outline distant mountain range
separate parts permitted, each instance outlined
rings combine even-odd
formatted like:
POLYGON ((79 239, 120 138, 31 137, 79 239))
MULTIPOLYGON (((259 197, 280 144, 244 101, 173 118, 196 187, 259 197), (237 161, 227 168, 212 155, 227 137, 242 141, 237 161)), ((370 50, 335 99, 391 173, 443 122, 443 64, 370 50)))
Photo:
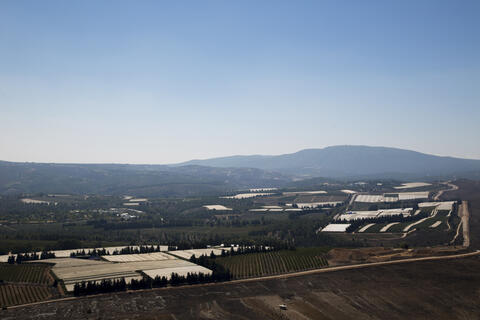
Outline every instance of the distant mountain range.
POLYGON ((385 178, 402 180, 463 178, 480 179, 480 160, 474 160, 434 156, 412 151, 392 148, 359 146, 335 146, 322 149, 309 149, 290 154, 271 156, 258 155, 225 157, 202 160, 195 160, 173 165, 133 165, 111 164, 60 164, 0 162, 0 194, 36 193, 115 194, 126 194, 148 196, 179 196, 214 195, 243 188, 258 187, 282 187, 291 185, 295 181, 295 186, 299 185, 298 180, 319 177, 338 179, 370 179, 385 178))
POLYGON ((362 146, 333 146, 320 149, 307 149, 294 153, 275 156, 254 155, 248 156, 236 156, 216 158, 204 160, 193 160, 177 165, 197 165, 217 167, 230 167, 237 168, 246 167, 272 171, 298 176, 313 177, 347 178, 358 177, 382 177, 406 179, 414 178, 464 176, 478 175, 480 171, 480 160, 475 160, 435 156, 413 151, 394 148, 362 146))

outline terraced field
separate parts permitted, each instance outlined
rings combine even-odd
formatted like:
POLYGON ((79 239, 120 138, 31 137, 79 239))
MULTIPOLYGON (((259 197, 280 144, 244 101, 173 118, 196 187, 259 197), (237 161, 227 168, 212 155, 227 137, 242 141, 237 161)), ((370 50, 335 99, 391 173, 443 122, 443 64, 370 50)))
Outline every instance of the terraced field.
POLYGON ((216 258, 216 262, 229 269, 235 279, 263 276, 298 271, 326 267, 328 264, 325 254, 326 250, 322 248, 299 248, 296 250, 289 250, 268 252, 256 253, 220 258, 216 258))

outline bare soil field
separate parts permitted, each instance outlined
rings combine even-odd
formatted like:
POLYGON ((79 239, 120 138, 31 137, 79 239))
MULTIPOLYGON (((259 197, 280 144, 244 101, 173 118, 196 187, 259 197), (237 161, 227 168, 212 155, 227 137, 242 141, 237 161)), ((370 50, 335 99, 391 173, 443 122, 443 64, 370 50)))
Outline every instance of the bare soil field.
POLYGON ((439 261, 427 261, 385 266, 380 266, 280 279, 257 281, 245 283, 236 283, 173 288, 136 292, 110 294, 22 307, 0 311, 0 318, 7 320, 20 319, 218 319, 406 319, 478 319, 480 315, 479 295, 478 286, 480 282, 480 257, 476 257, 439 261), (286 304, 287 310, 280 310, 279 304, 286 304))
POLYGON ((467 252, 464 247, 458 246, 437 246, 439 247, 409 249, 397 248, 372 247, 351 249, 345 248, 335 248, 330 250, 327 254, 328 265, 333 266, 366 263, 370 263, 395 260, 413 258, 418 258, 432 256, 439 256, 463 253, 467 252))

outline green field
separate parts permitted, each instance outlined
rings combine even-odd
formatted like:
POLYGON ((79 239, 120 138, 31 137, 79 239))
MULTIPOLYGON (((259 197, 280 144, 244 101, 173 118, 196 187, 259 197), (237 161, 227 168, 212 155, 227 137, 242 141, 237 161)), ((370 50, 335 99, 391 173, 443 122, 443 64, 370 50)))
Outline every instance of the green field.
POLYGON ((247 254, 229 257, 217 258, 216 262, 229 269, 235 279, 264 276, 305 270, 325 267, 329 265, 326 259, 325 254, 328 250, 324 248, 299 248, 295 250, 287 250, 247 254))
POLYGON ((24 263, 26 264, 13 265, 5 263, 0 263, 0 280, 4 282, 15 282, 28 283, 45 284, 49 284, 53 282, 53 279, 49 275, 50 266, 46 264, 24 263))

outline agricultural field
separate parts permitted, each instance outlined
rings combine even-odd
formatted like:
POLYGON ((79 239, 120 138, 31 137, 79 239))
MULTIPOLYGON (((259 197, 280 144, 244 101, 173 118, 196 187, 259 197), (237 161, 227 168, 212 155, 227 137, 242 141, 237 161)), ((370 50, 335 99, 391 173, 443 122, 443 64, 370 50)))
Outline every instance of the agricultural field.
POLYGON ((266 252, 254 253, 217 258, 214 260, 218 263, 229 269, 235 279, 264 276, 305 270, 326 267, 328 264, 325 254, 327 249, 321 248, 299 248, 296 250, 287 250, 266 252))
POLYGON ((52 292, 53 288, 46 286, 37 286, 13 284, 0 284, 0 307, 6 307, 16 305, 29 303, 46 300, 52 296, 52 292))
POLYGON ((226 252, 230 251, 233 248, 229 247, 223 247, 221 248, 212 248, 198 249, 184 250, 180 250, 170 251, 169 254, 170 254, 183 259, 190 259, 193 254, 196 258, 197 258, 203 255, 211 256, 212 251, 214 255, 219 256, 222 254, 222 250, 226 252))
POLYGON ((319 231, 324 232, 346 232, 346 229, 351 225, 349 224, 343 223, 345 224, 338 224, 330 223, 322 229, 319 231))
POLYGON ((0 280, 4 282, 36 283, 37 284, 49 284, 53 282, 52 278, 49 274, 50 266, 45 264, 29 263, 14 265, 4 263, 0 263, 0 280))
POLYGON ((149 261, 153 261, 172 260, 177 259, 173 256, 162 252, 153 252, 151 253, 133 254, 111 255, 102 256, 102 260, 103 259, 110 262, 128 262, 149 261))
POLYGON ((274 194, 272 193, 241 193, 233 196, 228 196, 222 197, 220 198, 229 199, 242 199, 253 198, 263 196, 268 196, 274 194))
MULTIPOLYGON (((114 246, 110 247, 106 247, 88 248, 84 248, 65 250, 57 250, 49 251, 54 253, 56 258, 69 258, 72 253, 76 253, 79 251, 85 251, 85 252, 102 249, 102 250, 105 249, 108 253, 113 254, 114 251, 120 251, 125 248, 127 247, 131 248, 135 250, 140 250, 141 246, 114 246)), ((8 260, 9 255, 0 255, 0 262, 7 262, 8 260)), ((168 246, 162 245, 159 246, 160 251, 168 251, 168 246)), ((36 252, 36 254, 40 255, 42 253, 40 252, 36 252)), ((156 249, 157 245, 155 245, 156 249)), ((13 255, 16 256, 16 254, 13 255)))
POLYGON ((429 198, 429 191, 423 191, 421 192, 405 192, 385 193, 381 195, 360 194, 355 197, 355 202, 372 203, 385 203, 403 201, 420 200, 429 198))
POLYGON ((0 263, 0 307, 5 307, 15 305, 35 302, 45 300, 58 293, 56 288, 52 286, 54 281, 53 277, 49 274, 51 266, 46 264, 28 263, 17 265, 12 265, 4 263, 0 263))
POLYGON ((290 195, 308 195, 323 194, 327 194, 327 192, 323 190, 316 190, 314 191, 299 191, 283 192, 283 195, 289 196, 290 195))
POLYGON ((193 265, 189 266, 181 267, 166 268, 146 270, 142 272, 153 279, 158 276, 159 277, 165 277, 170 280, 172 273, 176 273, 180 276, 187 276, 188 273, 195 273, 197 274, 202 273, 205 275, 211 275, 212 271, 204 267, 197 265, 193 265))
POLYGON ((217 204, 215 205, 204 205, 203 207, 207 209, 208 210, 229 211, 233 210, 232 209, 222 205, 217 204))
POLYGON ((418 188, 422 187, 431 186, 431 183, 419 182, 412 182, 410 183, 403 183, 402 185, 394 187, 394 189, 400 190, 403 189, 407 189, 418 188))
MULTIPOLYGON (((117 255, 111 256, 102 256, 103 259, 113 259, 114 262, 101 260, 97 260, 74 258, 57 258, 41 260, 39 261, 54 264, 52 268, 53 273, 62 280, 67 291, 72 291, 75 283, 86 281, 100 281, 104 279, 117 279, 124 278, 128 284, 132 279, 138 280, 142 278, 142 273, 148 275, 169 275, 173 272, 180 274, 192 272, 198 269, 203 273, 207 274, 211 271, 186 260, 180 259, 168 254, 159 252, 154 253, 117 255)), ((188 258, 192 257, 189 254, 188 258)))

